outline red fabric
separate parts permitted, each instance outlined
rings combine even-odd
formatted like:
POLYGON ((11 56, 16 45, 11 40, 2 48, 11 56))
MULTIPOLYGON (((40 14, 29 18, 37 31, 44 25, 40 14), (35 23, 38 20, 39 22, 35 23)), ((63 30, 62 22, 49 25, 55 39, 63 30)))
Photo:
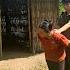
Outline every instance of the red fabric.
POLYGON ((63 45, 63 47, 67 47, 69 43, 68 39, 62 34, 54 32, 53 31, 52 37, 53 35, 54 40, 58 43, 63 45))
POLYGON ((54 32, 51 34, 51 38, 49 38, 49 37, 44 31, 40 30, 39 29, 38 36, 41 42, 42 48, 43 48, 45 52, 45 56, 47 60, 58 62, 64 60, 66 56, 65 50, 65 46, 69 45, 68 44, 68 39, 64 36, 62 34, 58 34, 54 32), (64 48, 63 46, 64 44, 64 48), (55 40, 55 41, 54 42, 54 40, 55 40), (56 43, 56 41, 57 41, 57 42, 56 43), (62 42, 62 43, 61 44, 61 42, 62 42))

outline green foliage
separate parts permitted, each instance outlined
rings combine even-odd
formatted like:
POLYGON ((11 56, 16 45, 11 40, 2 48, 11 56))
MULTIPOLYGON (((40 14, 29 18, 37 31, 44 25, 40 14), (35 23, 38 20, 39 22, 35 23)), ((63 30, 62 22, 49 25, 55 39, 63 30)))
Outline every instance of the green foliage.
POLYGON ((59 4, 59 16, 64 10, 64 6, 60 1, 59 4))

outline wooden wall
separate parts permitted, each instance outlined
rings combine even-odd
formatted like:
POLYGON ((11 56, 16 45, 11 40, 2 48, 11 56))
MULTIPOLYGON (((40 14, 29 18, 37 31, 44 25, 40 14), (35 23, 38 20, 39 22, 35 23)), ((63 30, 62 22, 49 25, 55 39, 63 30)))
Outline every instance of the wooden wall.
MULTIPOLYGON (((58 14, 58 5, 59 1, 58 3, 59 0, 28 0, 28 4, 29 8, 28 7, 29 17, 27 18, 31 18, 28 20, 30 21, 29 26, 30 24, 29 28, 30 34, 29 33, 30 36, 31 44, 34 54, 36 51, 36 50, 40 49, 38 40, 37 36, 37 32, 36 31, 38 27, 38 24, 45 19, 52 20, 52 22, 55 22, 58 14)), ((1 17, 0 19, 0 53, 2 56, 2 43, 1 40, 2 42, 1 37, 1 17)), ((1 11, 0 14, 1 16, 1 11)), ((55 26, 55 23, 54 24, 55 26)))
POLYGON ((55 25, 56 20, 58 13, 58 2, 59 4, 58 0, 30 0, 31 16, 32 30, 32 42, 33 50, 34 54, 35 52, 38 48, 38 40, 36 32, 39 22, 40 24, 42 20, 43 21, 45 19, 46 19, 50 20, 55 23, 52 23, 55 25), (36 48, 37 48, 37 49, 36 50, 36 48))

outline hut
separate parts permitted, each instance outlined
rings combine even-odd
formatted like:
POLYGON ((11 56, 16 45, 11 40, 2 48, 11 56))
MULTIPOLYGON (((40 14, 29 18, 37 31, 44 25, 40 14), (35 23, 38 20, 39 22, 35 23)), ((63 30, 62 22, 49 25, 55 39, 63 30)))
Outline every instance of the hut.
MULTIPOLYGON (((5 1, 2 0, 1 7, 0 11, 1 9, 0 15, 1 19, 0 17, 0 23, 2 23, 3 25, 4 19, 2 21, 1 18, 4 18, 5 15, 5 20, 7 23, 6 23, 6 27, 8 31, 6 31, 7 36, 9 37, 10 33, 13 32, 14 34, 13 29, 9 28, 9 27, 16 26, 14 27, 18 29, 18 30, 14 30, 17 31, 19 31, 19 29, 18 25, 19 26, 20 26, 22 33, 21 34, 21 38, 23 36, 24 28, 21 26, 24 26, 24 23, 27 23, 26 27, 29 27, 25 29, 28 30, 27 33, 28 37, 27 35, 28 38, 24 39, 24 40, 28 41, 28 44, 30 48, 31 48, 33 53, 35 53, 38 49, 39 48, 40 49, 38 40, 37 36, 37 32, 36 31, 38 27, 38 24, 42 22, 41 21, 45 20, 46 19, 51 20, 55 26, 56 19, 58 15, 58 8, 59 0, 3 0, 5 1), (11 20, 7 20, 10 18, 11 20), (11 24, 14 23, 15 22, 16 24, 11 24), (10 24, 12 25, 8 24, 9 23, 12 23, 10 24), (12 19, 14 21, 11 21, 12 19), (12 18, 15 17, 14 19, 12 18)), ((0 27, 0 46, 1 44, 0 48, 0 52, 2 56, 2 42, 1 42, 3 38, 1 38, 1 33, 2 29, 1 28, 1 24, 0 27)), ((19 34, 17 32, 15 33, 19 34)), ((18 36, 20 35, 16 35, 18 36)))

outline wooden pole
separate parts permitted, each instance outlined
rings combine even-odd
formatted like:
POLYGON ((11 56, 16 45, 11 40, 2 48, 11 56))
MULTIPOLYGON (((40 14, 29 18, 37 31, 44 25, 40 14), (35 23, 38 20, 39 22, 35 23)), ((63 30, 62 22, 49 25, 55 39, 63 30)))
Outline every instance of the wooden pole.
POLYGON ((1 8, 0 10, 0 56, 2 56, 2 36, 1 31, 2 33, 1 28, 1 8))
POLYGON ((32 47, 31 42, 31 30, 30 27, 31 29, 31 25, 30 18, 31 18, 30 13, 31 13, 30 10, 31 10, 30 5, 31 0, 28 0, 27 5, 28 3, 28 17, 29 29, 29 41, 30 45, 28 46, 32 47))

